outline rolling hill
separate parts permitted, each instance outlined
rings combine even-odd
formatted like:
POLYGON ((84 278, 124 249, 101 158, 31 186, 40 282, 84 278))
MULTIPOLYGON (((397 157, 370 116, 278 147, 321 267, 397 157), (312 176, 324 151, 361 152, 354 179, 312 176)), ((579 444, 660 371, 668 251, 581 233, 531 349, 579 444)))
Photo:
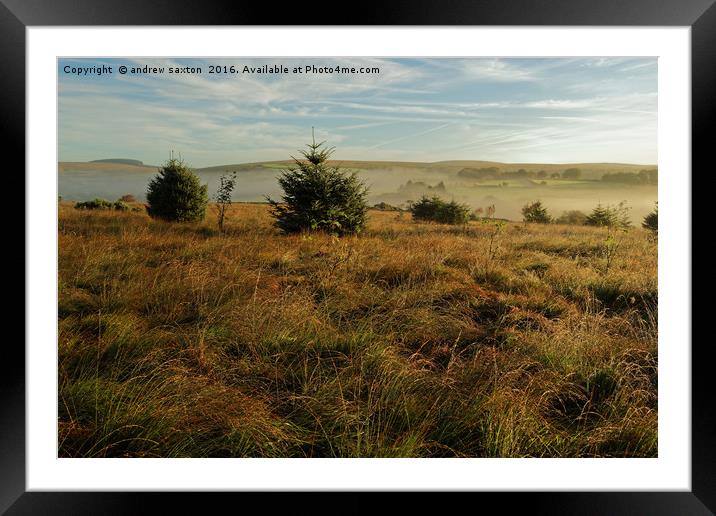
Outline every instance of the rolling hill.
MULTIPOLYGON (((330 166, 339 166, 346 169, 367 170, 384 169, 382 170, 419 169, 427 171, 455 174, 465 168, 479 168, 494 167, 501 171, 515 171, 521 169, 528 171, 562 172, 570 168, 579 168, 582 172, 584 178, 597 179, 607 172, 637 172, 643 169, 654 169, 657 165, 649 164, 603 163, 510 163, 474 160, 461 160, 430 162, 340 160, 339 160, 328 161, 330 166)), ((59 172, 90 170, 134 170, 145 173, 148 169, 156 169, 157 166, 145 165, 141 161, 121 158, 113 158, 82 162, 58 162, 59 172)), ((274 161, 218 165, 196 168, 197 172, 212 173, 222 173, 228 171, 243 172, 263 169, 274 170, 284 168, 293 164, 291 160, 274 161)))

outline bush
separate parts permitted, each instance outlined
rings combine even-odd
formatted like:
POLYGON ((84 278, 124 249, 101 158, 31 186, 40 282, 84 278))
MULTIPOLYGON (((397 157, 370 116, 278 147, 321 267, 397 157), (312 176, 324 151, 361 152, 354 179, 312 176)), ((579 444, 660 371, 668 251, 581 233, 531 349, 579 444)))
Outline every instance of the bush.
POLYGON ((558 218, 554 221, 559 224, 580 225, 584 225, 587 219, 587 215, 581 211, 577 210, 564 211, 558 218))
POLYGON ((228 217, 227 214, 228 209, 231 205, 232 201, 232 193, 235 186, 236 178, 236 172, 229 173, 227 172, 220 177, 220 183, 215 196, 218 226, 220 231, 224 233, 225 223, 228 217))
POLYGON ((148 212, 150 216, 170 221, 188 222, 201 220, 205 217, 206 209, 208 202, 207 185, 201 185, 199 178, 181 161, 171 157, 159 171, 158 175, 150 181, 147 192, 148 212))
POLYGON ((656 235, 658 234, 658 203, 652 212, 645 216, 642 223, 642 227, 651 231, 656 235))
POLYGON ((473 211, 469 216, 469 220, 474 221, 480 220, 483 216, 484 210, 482 207, 479 207, 473 211))
POLYGON ((384 202, 381 202, 374 205, 373 208, 377 210, 384 211, 402 211, 397 207, 384 202))
POLYGON ((79 202, 75 204, 75 208, 82 210, 113 209, 113 203, 104 199, 98 198, 90 201, 79 202))
POLYGON ((326 163, 333 152, 333 148, 322 149, 324 142, 316 144, 314 139, 312 144, 307 144, 308 150, 300 152, 306 160, 294 159, 295 166, 283 171, 278 179, 279 184, 283 190, 282 202, 278 202, 266 197, 272 208, 272 215, 275 219, 275 225, 285 233, 294 233, 307 230, 314 231, 324 231, 340 235, 359 233, 365 228, 367 207, 366 201, 367 189, 359 179, 356 172, 346 173, 335 167, 328 167, 326 163))
POLYGON ((524 206, 521 211, 525 222, 542 223, 550 223, 552 219, 547 210, 541 203, 541 201, 535 201, 524 206))
POLYGON ((628 208, 623 200, 616 206, 607 205, 603 206, 600 202, 586 218, 585 225, 603 227, 626 228, 631 225, 628 215, 628 208))
POLYGON ((128 203, 132 203, 137 202, 137 200, 135 196, 131 194, 125 194, 119 198, 119 202, 120 201, 128 203))
POLYGON ((470 218, 470 208, 466 205, 458 203, 454 201, 446 202, 436 196, 429 198, 424 196, 417 202, 411 203, 409 208, 414 220, 431 221, 446 224, 450 224, 454 225, 461 224, 467 224, 470 218))
POLYGON ((90 201, 79 202, 75 204, 75 209, 86 210, 106 210, 129 211, 129 206, 120 200, 113 203, 104 199, 98 198, 90 201))

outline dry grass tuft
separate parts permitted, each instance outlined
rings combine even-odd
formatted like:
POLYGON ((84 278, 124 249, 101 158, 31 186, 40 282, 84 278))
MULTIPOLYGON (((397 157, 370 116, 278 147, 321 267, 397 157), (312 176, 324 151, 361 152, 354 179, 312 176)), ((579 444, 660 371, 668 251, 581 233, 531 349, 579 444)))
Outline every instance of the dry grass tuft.
POLYGON ((62 203, 59 215, 59 455, 71 457, 652 457, 657 455, 657 243, 640 227, 625 232, 614 262, 604 267, 604 228, 507 223, 497 235, 491 225, 475 222, 461 228, 415 222, 390 212, 370 211, 368 230, 359 237, 336 238, 326 234, 281 235, 272 227, 267 205, 233 204, 224 235, 217 231, 214 219, 198 224, 172 224, 149 219, 144 212, 86 212, 62 203))

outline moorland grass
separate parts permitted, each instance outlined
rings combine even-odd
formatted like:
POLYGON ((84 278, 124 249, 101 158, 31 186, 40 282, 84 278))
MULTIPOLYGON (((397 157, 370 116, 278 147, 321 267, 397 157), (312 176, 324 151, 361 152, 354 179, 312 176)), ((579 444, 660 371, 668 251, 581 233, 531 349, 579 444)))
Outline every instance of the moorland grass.
POLYGON ((59 455, 65 457, 650 457, 657 455, 657 244, 646 229, 633 228, 624 233, 614 262, 608 270, 603 265, 607 229, 575 226, 506 223, 495 237, 493 222, 474 221, 460 227, 413 222, 407 214, 370 210, 367 230, 357 238, 321 234, 281 235, 272 225, 267 205, 232 204, 224 235, 217 231, 213 211, 204 223, 169 223, 150 219, 144 212, 81 211, 64 202, 59 208, 59 455))

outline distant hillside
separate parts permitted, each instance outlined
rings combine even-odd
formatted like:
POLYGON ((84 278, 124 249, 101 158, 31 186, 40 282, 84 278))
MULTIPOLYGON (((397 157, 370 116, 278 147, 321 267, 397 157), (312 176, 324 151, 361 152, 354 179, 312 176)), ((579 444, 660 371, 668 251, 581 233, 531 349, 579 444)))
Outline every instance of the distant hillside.
POLYGON ((159 167, 141 164, 120 163, 112 161, 95 161, 91 162, 58 162, 58 171, 62 173, 85 172, 89 171, 94 172, 106 171, 141 172, 139 173, 155 172, 159 167))
POLYGON ((112 158, 110 159, 91 160, 90 163, 114 163, 130 165, 139 166, 144 166, 143 162, 138 160, 121 158, 112 158))
MULTIPOLYGON (((641 169, 655 169, 657 165, 647 164, 598 163, 570 163, 566 164, 544 163, 508 163, 473 160, 462 160, 430 162, 381 161, 340 160, 332 160, 327 163, 331 166, 338 166, 344 169, 361 170, 426 171, 443 173, 456 176, 465 169, 474 169, 494 168, 501 172, 514 172, 522 170, 532 173, 543 171, 548 175, 556 172, 561 173, 570 168, 579 168, 584 179, 600 179, 603 174, 626 172, 638 173, 641 169)), ((89 170, 113 170, 120 168, 127 170, 145 171, 149 168, 156 170, 157 166, 145 165, 139 160, 113 158, 82 162, 60 162, 58 165, 61 172, 89 170)), ((294 165, 291 160, 218 165, 205 167, 196 167, 196 171, 211 174, 219 174, 227 171, 246 172, 261 170, 274 171, 294 165)))
POLYGON ((642 169, 652 169, 657 167, 653 164, 604 163, 564 163, 560 164, 554 163, 510 163, 466 160, 464 161, 443 161, 430 164, 433 167, 452 167, 457 169, 494 167, 501 171, 515 171, 521 169, 528 171, 537 171, 544 170, 547 172, 561 172, 570 168, 577 168, 584 172, 599 172, 603 173, 620 171, 637 172, 642 169))
MULTIPOLYGON (((337 166, 347 169, 356 169, 365 170, 380 169, 403 168, 429 168, 437 164, 434 163, 418 162, 384 161, 339 160, 330 160, 326 163, 330 166, 337 166)), ((258 168, 279 169, 285 168, 295 164, 294 160, 281 160, 277 161, 260 162, 237 164, 219 165, 196 169, 207 172, 222 172, 227 170, 231 171, 254 170, 258 168)))

